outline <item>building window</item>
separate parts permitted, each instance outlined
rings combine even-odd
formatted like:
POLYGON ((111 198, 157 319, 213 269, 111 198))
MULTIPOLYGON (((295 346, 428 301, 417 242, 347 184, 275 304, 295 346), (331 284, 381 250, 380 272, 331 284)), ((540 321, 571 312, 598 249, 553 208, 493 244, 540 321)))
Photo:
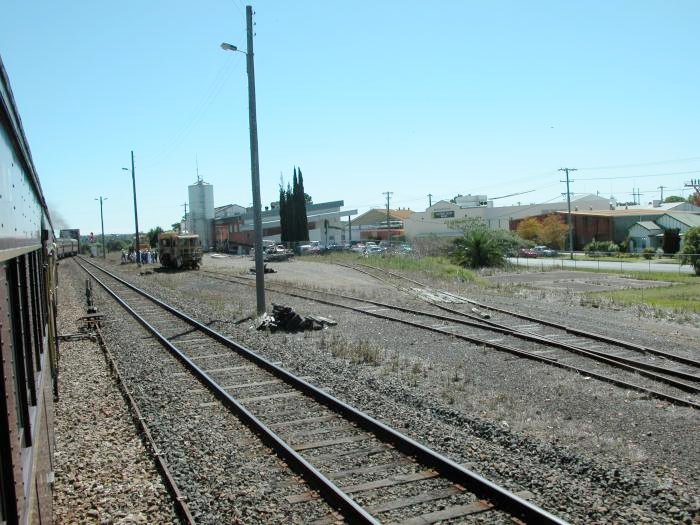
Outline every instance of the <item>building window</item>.
POLYGON ((434 211, 432 215, 434 216, 432 217, 438 219, 441 218, 454 218, 454 210, 448 210, 446 211, 434 211))

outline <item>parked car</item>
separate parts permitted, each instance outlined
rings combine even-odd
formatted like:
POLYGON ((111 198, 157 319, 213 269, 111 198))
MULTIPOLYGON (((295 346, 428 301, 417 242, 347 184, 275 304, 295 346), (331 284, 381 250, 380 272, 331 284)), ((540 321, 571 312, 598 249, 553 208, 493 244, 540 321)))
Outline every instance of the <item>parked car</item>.
POLYGON ((548 257, 552 257, 557 255, 557 251, 547 247, 548 246, 541 245, 539 246, 535 246, 533 249, 538 255, 548 257))
POLYGON ((538 254, 534 249, 528 248, 521 248, 518 253, 519 258, 520 257, 529 258, 537 258, 538 254))
POLYGON ((377 254, 381 254, 385 252, 385 248, 378 246, 374 245, 376 246, 367 246, 364 251, 364 253, 368 255, 377 254))

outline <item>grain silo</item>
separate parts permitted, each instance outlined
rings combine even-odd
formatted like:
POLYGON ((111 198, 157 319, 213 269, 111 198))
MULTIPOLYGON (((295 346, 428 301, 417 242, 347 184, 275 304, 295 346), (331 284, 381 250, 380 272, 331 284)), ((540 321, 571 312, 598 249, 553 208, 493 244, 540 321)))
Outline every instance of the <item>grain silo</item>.
POLYGON ((213 221, 215 214, 214 209, 213 186, 198 178, 196 183, 188 187, 189 197, 189 224, 191 232, 199 235, 203 250, 208 250, 213 244, 212 231, 213 225, 213 221))

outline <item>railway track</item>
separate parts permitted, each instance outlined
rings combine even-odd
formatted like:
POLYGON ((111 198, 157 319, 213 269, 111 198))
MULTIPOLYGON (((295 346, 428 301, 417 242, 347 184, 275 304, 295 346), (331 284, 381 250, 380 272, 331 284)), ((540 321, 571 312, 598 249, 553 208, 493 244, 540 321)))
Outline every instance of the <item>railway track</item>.
MULTIPOLYGON (((528 493, 514 494, 333 397, 224 336, 153 297, 103 268, 83 260, 101 273, 100 277, 81 264, 82 268, 133 316, 228 408, 240 418, 294 470, 302 476, 312 490, 290 495, 287 499, 290 503, 303 503, 321 496, 347 521, 357 523, 391 522, 425 524, 452 519, 467 520, 487 512, 504 513, 529 523, 565 523, 558 518, 524 499, 528 493)), ((339 516, 331 514, 315 523, 335 523, 339 516)))
MULTIPOLYGON (((447 307, 432 300, 428 302, 439 309, 450 311, 451 315, 422 310, 326 291, 310 290, 287 284, 284 289, 268 284, 266 290, 351 310, 364 314, 459 338, 480 345, 486 346, 518 356, 566 369, 628 389, 637 391, 672 404, 700 409, 697 396, 700 391, 700 377, 697 373, 700 364, 688 359, 643 347, 646 355, 663 356, 669 361, 674 357, 679 357, 675 368, 632 358, 619 352, 628 350, 634 344, 595 334, 587 340, 580 335, 573 341, 553 335, 536 334, 534 325, 514 327, 473 314, 447 307), (425 317, 442 321, 440 325, 422 323, 415 321, 415 317, 425 317), (338 298, 352 303, 341 303, 320 298, 311 294, 338 298), (597 344, 605 341, 606 347, 592 348, 592 340, 597 344), (393 310, 395 315, 387 315, 381 310, 393 310), (372 304, 372 309, 357 304, 372 304), (289 292, 290 288, 304 293, 289 292), (586 367, 580 365, 582 359, 586 367), (661 385, 666 390, 658 390, 661 385), (643 377, 644 383, 639 382, 643 377)), ((213 278, 238 284, 255 286, 251 278, 202 270, 201 272, 213 278)), ((452 302, 468 303, 467 299, 437 291, 434 297, 440 294, 451 297, 452 302)), ((483 310, 487 305, 478 304, 483 310)), ((550 322, 542 326, 556 325, 550 322)))

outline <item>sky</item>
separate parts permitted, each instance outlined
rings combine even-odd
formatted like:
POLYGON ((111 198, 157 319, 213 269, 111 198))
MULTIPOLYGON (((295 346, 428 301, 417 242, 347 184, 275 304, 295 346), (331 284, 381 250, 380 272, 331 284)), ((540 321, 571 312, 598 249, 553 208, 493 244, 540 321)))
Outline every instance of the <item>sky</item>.
MULTIPOLYGON (((495 206, 561 200, 566 187, 561 167, 573 167, 571 190, 575 195, 589 193, 631 202, 633 189, 640 189, 643 202, 672 194, 690 194, 684 182, 700 178, 700 40, 697 35, 700 7, 697 0, 602 0, 576 1, 466 0, 412 1, 261 0, 256 2, 254 52, 262 204, 277 200, 280 181, 290 182, 295 165, 302 169, 306 192, 317 202, 344 200, 346 210, 386 206, 385 192, 391 192, 390 207, 423 211, 431 201, 479 193, 495 199, 495 206)), ((139 223, 142 232, 159 225, 165 229, 182 217, 188 187, 199 175, 214 186, 215 205, 252 205, 246 55, 220 49, 222 41, 247 49, 244 0, 122 0, 118 2, 75 0, 70 2, 3 0, 0 54, 7 70, 54 226, 100 232, 99 196, 103 196, 105 233, 133 232, 133 202, 129 152, 134 151, 139 223)))

